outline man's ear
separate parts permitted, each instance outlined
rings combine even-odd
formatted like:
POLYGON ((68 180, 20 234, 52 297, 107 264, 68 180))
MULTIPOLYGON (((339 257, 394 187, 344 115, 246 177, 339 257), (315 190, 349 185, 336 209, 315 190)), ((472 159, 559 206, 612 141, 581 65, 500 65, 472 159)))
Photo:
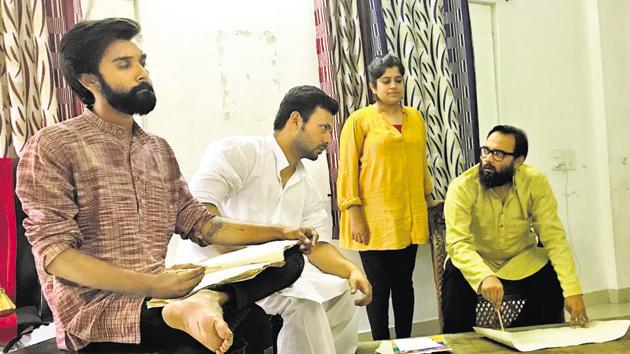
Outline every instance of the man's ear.
POLYGON ((291 127, 295 129, 299 129, 303 123, 303 119, 298 111, 294 111, 290 114, 287 125, 289 123, 291 127))
POLYGON ((98 90, 100 90, 101 86, 99 81, 96 76, 97 75, 91 74, 87 74, 83 73, 85 74, 81 74, 78 80, 85 88, 92 92, 98 90))
POLYGON ((515 167, 519 167, 523 164, 525 160, 525 156, 519 156, 519 157, 515 159, 515 167))

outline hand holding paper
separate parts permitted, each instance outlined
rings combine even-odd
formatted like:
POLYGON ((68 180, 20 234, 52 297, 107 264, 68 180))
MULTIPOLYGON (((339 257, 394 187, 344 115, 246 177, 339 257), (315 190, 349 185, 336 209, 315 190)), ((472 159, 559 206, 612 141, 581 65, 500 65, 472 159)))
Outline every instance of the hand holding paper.
POLYGON ((295 240, 299 241, 300 245, 300 250, 305 254, 310 254, 312 247, 316 245, 318 240, 319 236, 317 232, 314 228, 310 227, 301 227, 297 228, 291 227, 285 227, 283 231, 282 239, 287 240, 295 240))
POLYGON ((171 268, 165 270, 157 274, 152 275, 151 287, 148 292, 150 297, 167 298, 172 298, 184 296, 188 293, 203 279, 205 271, 204 267, 191 264, 185 264, 183 265, 177 265, 171 268))

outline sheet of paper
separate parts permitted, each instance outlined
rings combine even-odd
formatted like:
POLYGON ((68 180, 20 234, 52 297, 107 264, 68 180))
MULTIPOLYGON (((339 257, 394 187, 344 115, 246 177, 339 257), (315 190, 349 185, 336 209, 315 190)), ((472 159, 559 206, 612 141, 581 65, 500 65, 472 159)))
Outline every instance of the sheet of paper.
POLYGON ((284 251, 298 243, 297 241, 289 240, 287 241, 274 241, 258 245, 251 245, 239 250, 204 259, 195 264, 206 266, 210 270, 222 269, 249 264, 276 262, 284 260, 284 251))
POLYGON ((381 341, 380 346, 376 349, 376 353, 383 354, 393 354, 394 352, 393 348, 392 341, 388 340, 383 340, 385 341, 381 341))
POLYGON ((412 338, 398 339, 394 340, 395 345, 401 352, 428 349, 435 348, 443 346, 442 345, 433 341, 430 337, 418 337, 416 338, 412 338))
POLYGON ((613 320, 609 321, 590 321, 588 328, 574 328, 568 327, 548 328, 520 331, 503 331, 485 328, 473 327, 476 332, 486 337, 514 348, 520 351, 532 351, 546 348, 563 347, 591 343, 601 343, 611 341, 623 337, 626 333, 630 325, 630 320, 613 320))
POLYGON ((247 280, 252 278, 268 267, 284 265, 284 251, 298 243, 295 241, 274 241, 263 244, 248 246, 243 249, 206 259, 195 264, 206 266, 206 274, 199 284, 194 288, 185 296, 181 298, 171 299, 150 299, 147 303, 147 308, 161 307, 166 305, 171 302, 180 300, 187 297, 208 286, 215 284, 220 284, 247 280))
POLYGON ((187 295, 181 298, 165 299, 154 298, 147 301, 147 308, 162 307, 174 301, 178 301, 185 298, 210 285, 236 282, 251 279, 261 272, 261 271, 270 266, 281 266, 285 262, 281 261, 280 262, 260 264, 252 264, 221 270, 211 273, 206 274, 200 283, 187 295))

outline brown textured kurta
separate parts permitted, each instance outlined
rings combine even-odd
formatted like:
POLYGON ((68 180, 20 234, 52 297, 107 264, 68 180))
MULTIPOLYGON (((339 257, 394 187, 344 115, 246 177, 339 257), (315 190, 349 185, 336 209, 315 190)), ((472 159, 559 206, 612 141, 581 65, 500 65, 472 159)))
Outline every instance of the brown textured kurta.
POLYGON ((126 136, 123 128, 103 120, 89 110, 84 115, 43 129, 30 139, 23 151, 18 170, 17 192, 28 217, 25 221, 26 235, 33 247, 37 269, 44 293, 52 310, 56 327, 57 346, 77 351, 91 342, 103 341, 127 343, 140 343, 140 317, 142 297, 88 288, 56 278, 43 271, 57 255, 71 247, 119 267, 141 272, 155 273, 163 270, 167 245, 172 234, 177 233, 199 244, 205 244, 200 235, 200 228, 204 221, 212 217, 200 203, 193 199, 181 174, 173 152, 165 140, 145 132, 134 124, 132 139, 126 136))

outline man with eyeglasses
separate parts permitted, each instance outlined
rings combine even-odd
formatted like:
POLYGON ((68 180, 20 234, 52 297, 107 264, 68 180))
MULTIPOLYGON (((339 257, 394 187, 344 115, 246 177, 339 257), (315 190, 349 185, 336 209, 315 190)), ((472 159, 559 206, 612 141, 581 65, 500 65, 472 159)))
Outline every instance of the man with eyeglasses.
POLYGON ((446 263, 443 277, 442 306, 445 333, 471 331, 476 319, 478 294, 491 303, 496 310, 501 311, 505 288, 513 290, 526 300, 519 316, 511 323, 514 327, 564 322, 563 305, 570 314, 572 325, 586 326, 588 321, 579 280, 577 276, 571 248, 565 237, 565 232, 557 213, 557 203, 547 179, 542 172, 524 163, 528 150, 527 135, 520 129, 505 125, 497 125, 489 132, 485 145, 480 148, 481 162, 458 177, 450 184, 445 202, 446 244, 449 259, 446 263))

